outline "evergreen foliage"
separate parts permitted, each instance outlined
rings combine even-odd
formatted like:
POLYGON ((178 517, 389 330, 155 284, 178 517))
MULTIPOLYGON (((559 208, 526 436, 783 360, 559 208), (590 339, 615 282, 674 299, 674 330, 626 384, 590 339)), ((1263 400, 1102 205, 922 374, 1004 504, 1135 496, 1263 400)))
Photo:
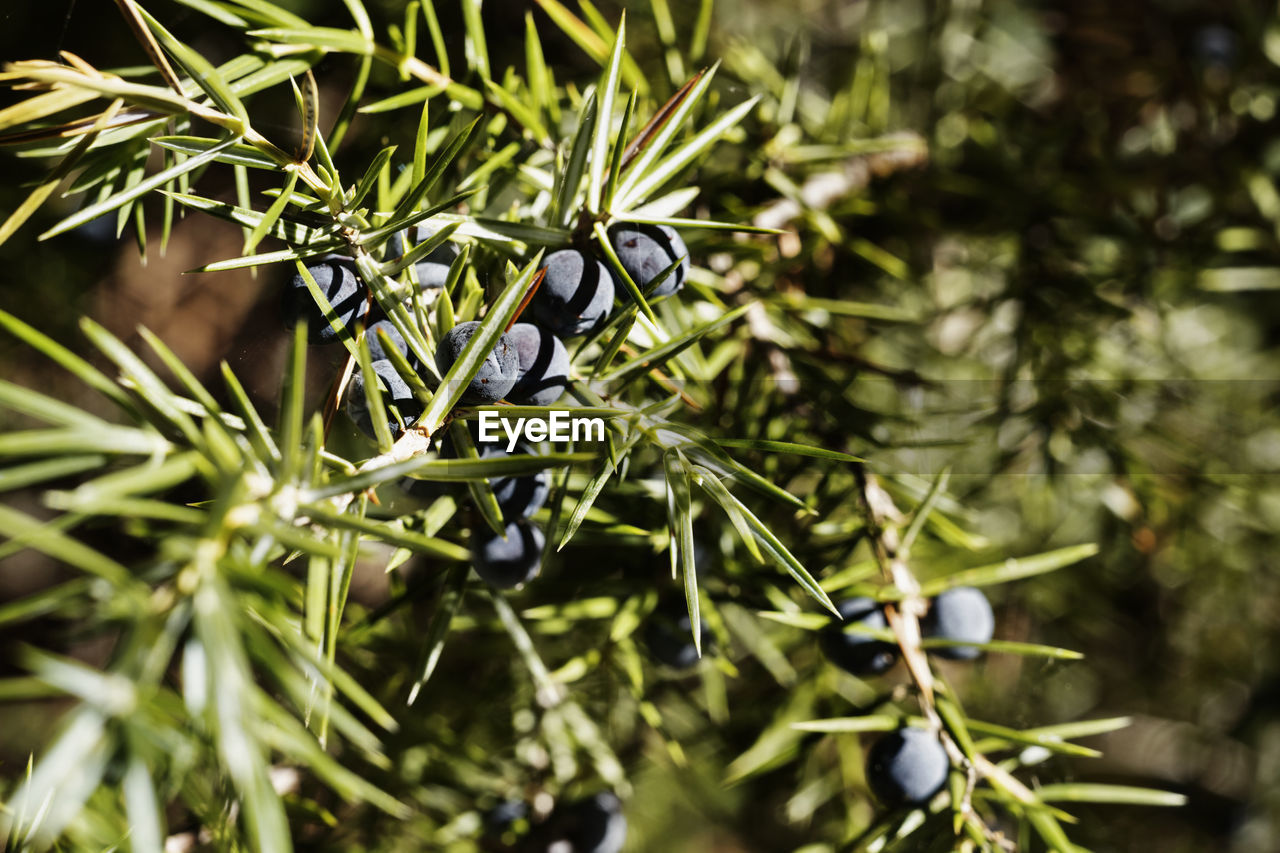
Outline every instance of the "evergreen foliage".
MULTIPOLYGON (((0 78, 23 99, 0 112, 0 141, 52 167, 0 229, 11 241, 61 189, 82 205, 39 236, 56 238, 105 216, 164 246, 181 216, 217 217, 243 230, 243 252, 205 261, 193 274, 247 268, 284 276, 292 331, 277 400, 266 408, 224 362, 219 377, 200 377, 146 328, 139 352, 87 317, 79 322, 89 358, 12 313, 0 312, 2 331, 100 397, 94 410, 0 379, 0 403, 19 424, 0 435, 0 491, 40 495, 40 510, 0 504, 0 553, 37 552, 77 572, 71 579, 0 607, 0 628, 63 620, 112 646, 102 669, 29 643, 20 654, 27 675, 0 680, 0 698, 70 697, 74 704, 22 773, 5 767, 3 820, 12 849, 163 851, 175 840, 225 850, 486 850, 592 834, 607 849, 660 849, 628 810, 647 795, 650 767, 692 776, 712 766, 717 786, 750 790, 785 771, 788 821, 805 827, 806 850, 1083 850, 1072 842, 1075 804, 1181 806, 1183 796, 1149 787, 1058 779, 1059 760, 1099 755, 1078 740, 1125 728, 1128 718, 983 720, 966 712, 966 668, 1004 657, 1056 666, 1079 653, 1002 631, 997 595, 994 640, 936 626, 929 604, 1036 581, 1096 556, 1098 545, 1079 541, 1005 554, 991 544, 945 466, 910 472, 946 439, 904 440, 899 420, 849 392, 853 379, 918 389, 921 377, 853 354, 891 351, 923 324, 904 258, 858 229, 867 204, 854 190, 927 160, 923 138, 890 130, 888 35, 870 34, 839 88, 818 91, 744 44, 722 65, 707 54, 712 0, 697 4, 689 36, 678 37, 667 0, 650 4, 657 53, 633 51, 634 19, 537 0, 519 57, 490 54, 481 0, 459 0, 465 67, 453 67, 434 0, 407 3, 401 22, 377 25, 359 0, 345 0, 349 24, 323 27, 266 0, 177 0, 243 52, 213 59, 169 29, 165 5, 116 0, 147 66, 99 69, 92 55, 8 63, 0 78), (607 421, 606 441, 499 453, 478 450, 470 427, 482 411, 526 417, 563 409, 607 421), (513 323, 548 316, 563 319, 549 362, 568 365, 565 397, 533 406, 501 403, 516 381, 513 323), (874 750, 921 738, 941 749, 926 785, 885 787, 874 750), (837 252, 883 273, 901 298, 862 302, 828 281, 837 252), (346 350, 321 399, 306 393, 310 345, 346 350), (371 567, 391 577, 392 597, 376 608, 351 601, 352 580, 371 567), (580 79, 546 57, 549 27, 599 68, 580 79), (316 78, 321 60, 342 62, 351 86, 329 115, 316 78), (356 120, 387 123, 387 144, 365 158, 346 145, 356 120), (255 110, 257 99, 285 92, 296 108, 292 135, 255 110), (874 667, 844 665, 831 648, 878 650, 874 667), (646 235, 663 253, 641 257, 617 235, 646 235), (220 179, 236 188, 234 203, 204 188, 220 179), (506 498, 519 485, 537 485, 537 500, 506 498), (682 617, 661 609, 673 591, 685 601, 682 617), (871 605, 850 619, 833 600, 871 605)), ((998 406, 1014 421, 1015 364, 998 406)), ((1047 413, 1031 429, 1055 430, 1047 413)))

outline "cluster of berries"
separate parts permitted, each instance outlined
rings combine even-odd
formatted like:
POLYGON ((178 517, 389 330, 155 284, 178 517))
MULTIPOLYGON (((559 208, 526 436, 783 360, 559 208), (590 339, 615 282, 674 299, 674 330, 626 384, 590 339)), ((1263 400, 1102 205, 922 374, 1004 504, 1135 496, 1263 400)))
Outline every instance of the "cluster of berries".
MULTIPOLYGON (((544 406, 553 404, 561 395, 568 380, 569 358, 561 339, 591 333, 604 324, 612 311, 617 288, 607 267, 598 259, 575 248, 554 252, 544 260, 545 277, 528 308, 535 323, 517 323, 503 334, 462 396, 463 403, 492 403, 505 398, 514 403, 544 406)), ((507 524, 502 537, 488 530, 478 530, 472 541, 473 563, 478 575, 493 586, 512 587, 531 580, 539 570, 545 539, 541 530, 528 519, 546 500, 550 479, 545 471, 531 477, 494 479, 491 483, 507 524)), ((667 226, 619 225, 610 230, 611 243, 624 268, 638 286, 645 288, 663 271, 678 261, 676 271, 651 292, 655 295, 671 294, 683 286, 689 264, 686 247, 678 234, 667 226)), ((478 323, 461 323, 448 333, 435 354, 438 366, 443 374, 453 365, 478 323)), ((503 455, 502 448, 485 447, 482 456, 503 455)))
MULTIPOLYGON (((502 334, 458 399, 465 405, 485 405, 505 400, 514 404, 550 406, 560 398, 569 382, 570 358, 562 339, 599 330, 612 312, 616 294, 629 292, 618 286, 602 260, 575 248, 553 252, 544 260, 545 279, 528 307, 534 323, 517 322, 502 334)), ((421 414, 422 408, 387 354, 386 346, 396 347, 416 372, 421 370, 403 337, 389 320, 370 316, 372 299, 348 257, 330 254, 307 264, 307 269, 345 327, 372 320, 365 329, 373 370, 378 379, 386 422, 394 439, 421 414)), ((528 519, 543 506, 549 492, 549 475, 544 471, 532 476, 491 478, 490 484, 507 523, 502 536, 486 529, 477 531, 472 540, 473 565, 481 578, 494 586, 508 588, 529 581, 538 573, 546 536, 528 519)), ((610 244, 629 277, 649 298, 670 295, 683 287, 690 268, 687 249, 679 235, 669 226, 619 223, 609 229, 610 244)), ((287 320, 309 319, 309 342, 319 344, 338 340, 332 326, 320 313, 300 272, 286 292, 284 311, 287 320)), ((458 251, 447 242, 414 265, 420 288, 442 288, 458 251)), ((450 329, 436 347, 435 361, 441 375, 447 374, 481 324, 467 320, 450 329)), ((346 411, 367 436, 374 437, 374 415, 369 410, 362 374, 356 373, 349 385, 346 411)), ((422 497, 437 497, 437 486, 421 481, 407 481, 408 491, 422 497)), ((506 455, 506 450, 497 445, 477 443, 481 459, 506 455)), ((397 234, 387 251, 393 256, 403 254, 404 240, 397 234)), ((447 441, 441 447, 442 458, 457 458, 447 441)), ((533 452, 527 445, 517 448, 520 453, 533 452)))
MULTIPOLYGON (((873 793, 888 806, 921 805, 928 802, 945 785, 950 766, 949 757, 937 736, 923 729, 903 727, 880 738, 868 752, 866 776, 873 793)), ((857 625, 881 631, 889 627, 882 605, 870 598, 857 597, 842 601, 836 606, 844 622, 835 621, 822 633, 821 646, 826 657, 835 665, 857 676, 879 675, 891 669, 900 655, 897 645, 867 634, 844 630, 848 626, 857 625)), ((921 626, 924 637, 971 645, 942 646, 931 650, 937 656, 954 660, 974 660, 982 653, 977 646, 992 641, 995 622, 991 605, 981 590, 971 587, 955 587, 941 593, 933 599, 921 626)))
MULTIPOLYGON (((341 254, 329 254, 310 259, 305 265, 319 289, 326 297, 343 326, 353 331, 357 324, 381 313, 360 276, 351 257, 341 254)), ((338 342, 338 334, 320 312, 302 274, 298 272, 290 281, 283 298, 282 313, 286 324, 291 328, 304 318, 308 323, 308 339, 310 344, 325 344, 338 342)), ((459 253, 455 244, 446 242, 415 263, 414 268, 420 290, 439 289, 445 284, 452 263, 459 253)), ((405 249, 405 235, 397 234, 390 239, 387 250, 388 257, 401 256, 405 249)), ((416 231, 421 240, 431 235, 431 230, 420 226, 416 231)))
MULTIPOLYGON (((528 308, 534 323, 517 322, 503 333, 459 398, 463 404, 482 405, 502 401, 548 407, 560 398, 568 384, 570 360, 562 339, 592 333, 608 322, 616 297, 629 298, 602 261, 576 248, 554 252, 545 259, 545 279, 528 308)), ((373 371, 379 381, 387 425, 396 438, 423 410, 387 353, 387 346, 396 347, 415 371, 421 371, 402 335, 388 319, 370 315, 377 310, 349 258, 332 254, 309 263, 306 268, 346 328, 367 321, 366 335, 373 371)), ((494 477, 488 481, 507 523, 502 537, 482 528, 472 535, 473 566, 480 577, 492 586, 508 588, 527 582, 538 573, 545 544, 543 531, 528 519, 545 504, 551 483, 546 470, 527 476, 494 477)), ((529 851, 571 850, 577 853, 619 853, 625 841, 627 824, 617 795, 607 792, 561 804, 524 838, 529 851)), ((623 223, 609 229, 610 243, 623 268, 648 299, 672 294, 684 287, 690 268, 687 248, 678 234, 668 226, 623 223)), ((656 659, 674 668, 687 669, 696 662, 696 651, 689 639, 689 618, 675 614, 654 616, 645 637, 656 659)), ((319 312, 302 275, 296 275, 286 293, 284 313, 291 326, 305 316, 312 344, 337 342, 337 333, 319 312)), ((414 266, 420 288, 442 288, 458 250, 447 243, 414 266)), ((441 340, 434 354, 441 376, 451 368, 481 324, 476 320, 457 324, 441 340)), ((361 373, 356 373, 348 387, 347 410, 354 423, 370 438, 375 434, 361 373)), ((524 802, 508 801, 491 810, 487 820, 491 834, 503 835, 529 814, 524 802)), ((405 490, 419 497, 434 498, 440 494, 439 483, 406 479, 405 490)), ((507 454, 499 444, 475 441, 481 460, 507 454)), ((443 459, 459 456, 447 438, 439 450, 443 459)), ((402 253, 405 244, 397 235, 388 250, 393 257, 402 253)), ((522 443, 516 452, 537 452, 522 443)))

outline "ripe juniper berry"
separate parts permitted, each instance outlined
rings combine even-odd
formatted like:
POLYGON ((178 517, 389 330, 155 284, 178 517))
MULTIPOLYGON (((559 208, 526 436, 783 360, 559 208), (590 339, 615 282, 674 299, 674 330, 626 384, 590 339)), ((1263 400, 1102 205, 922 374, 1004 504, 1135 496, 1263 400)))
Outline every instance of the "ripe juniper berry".
POLYGON ((888 807, 926 804, 945 784, 950 766, 948 755, 936 735, 921 728, 905 727, 885 735, 875 742, 867 754, 866 779, 876 797, 888 807))
MULTIPOLYGON (((450 267, 460 252, 456 244, 447 241, 413 264, 420 288, 427 289, 443 287, 447 280, 450 267)), ((399 257, 410 249, 404 237, 406 232, 402 231, 394 235, 388 243, 387 254, 389 258, 399 257)), ((415 243, 423 242, 435 233, 435 229, 423 225, 416 227, 415 243)))
MULTIPOLYGON (((979 589, 971 587, 955 587, 941 593, 934 599, 922 625, 924 636, 970 643, 986 643, 992 640, 995 624, 993 611, 986 597, 979 589)), ((940 657, 956 660, 974 660, 982 654, 981 649, 971 646, 952 646, 930 650, 940 657)))
POLYGON ((557 805, 545 825, 546 846, 539 845, 540 850, 572 851, 576 853, 619 853, 626 842, 627 823, 617 796, 610 792, 602 792, 590 797, 557 805))
POLYGON ((531 523, 523 521, 508 521, 505 527, 505 539, 485 527, 474 532, 471 543, 474 569, 481 579, 495 587, 510 588, 527 582, 535 577, 539 571, 545 540, 542 530, 531 523))
POLYGON ((675 293, 683 287, 689 275, 690 267, 687 248, 678 233, 671 226, 650 224, 618 223, 609 228, 610 240, 622 266, 643 293, 660 273, 679 259, 679 265, 645 298, 654 298, 675 293))
MULTIPOLYGON (((393 438, 398 438, 403 431, 401 420, 407 426, 422 413, 422 406, 413 396, 409 386, 390 361, 383 359, 372 362, 371 367, 380 380, 380 390, 383 404, 386 409, 383 414, 388 424, 393 438), (392 412, 392 408, 399 416, 399 422, 392 412)), ((347 388, 347 412, 359 429, 372 439, 376 435, 367 399, 362 372, 357 368, 352 376, 347 388)))
POLYGON ((870 636, 843 630, 851 624, 860 624, 870 628, 887 629, 888 624, 881 606, 871 598, 857 597, 844 600, 837 604, 837 609, 844 618, 843 622, 835 620, 824 630, 820 642, 825 655, 834 664, 857 676, 865 676, 882 674, 893 666, 897 659, 899 651, 896 645, 870 636))
POLYGON ((577 250, 570 249, 554 252, 543 261, 547 273, 528 309, 539 325, 562 337, 570 337, 590 332, 605 320, 611 312, 614 296, 614 282, 606 267, 598 260, 577 250))
MULTIPOLYGON (((515 346, 505 332, 499 338, 493 349, 487 354, 480 368, 462 395, 461 401, 470 404, 483 404, 494 403, 505 397, 514 386, 518 375, 519 361, 515 346)), ((454 326, 442 339, 435 353, 436 364, 442 375, 450 369, 480 326, 480 321, 467 321, 454 326)))
POLYGON ((515 345, 519 362, 518 378, 514 387, 508 396, 512 403, 540 406, 551 406, 561 397, 568 382, 570 359, 562 341, 551 332, 529 323, 515 323, 507 333, 515 345))
MULTIPOLYGON (((344 326, 354 334, 353 325, 368 313, 370 306, 367 290, 357 275, 353 261, 345 255, 331 254, 306 261, 306 268, 344 326)), ((284 292, 282 311, 285 323, 291 328, 305 317, 307 323, 309 344, 321 344, 335 342, 338 336, 314 299, 301 272, 296 272, 284 292)))

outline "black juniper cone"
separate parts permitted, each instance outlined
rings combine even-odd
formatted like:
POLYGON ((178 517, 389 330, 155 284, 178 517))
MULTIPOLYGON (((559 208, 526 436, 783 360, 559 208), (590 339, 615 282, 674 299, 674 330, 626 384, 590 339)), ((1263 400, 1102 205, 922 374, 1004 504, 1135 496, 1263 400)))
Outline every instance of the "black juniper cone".
MULTIPOLYGON (((551 479, 549 470, 544 469, 534 474, 520 477, 512 476, 496 477, 490 478, 490 484, 496 499, 505 519, 528 518, 538 511, 545 503, 550 491, 551 479)), ((527 445, 519 445, 516 452, 527 453, 532 452, 527 445)), ((497 451, 505 455, 505 450, 497 451)))
POLYGON ((505 539, 486 527, 479 528, 472 536, 472 549, 473 565, 480 578, 495 587, 502 588, 514 587, 532 580, 539 572, 545 541, 544 534, 537 525, 523 521, 508 521, 505 527, 505 539))
POLYGON ((845 621, 832 619, 831 623, 822 633, 821 646, 826 657, 834 664, 857 676, 879 675, 890 669, 897 660, 900 651, 896 645, 867 635, 845 630, 849 625, 860 624, 873 629, 888 629, 888 623, 880 604, 871 598, 857 597, 841 601, 835 606, 845 621))
MULTIPOLYGON (((412 423, 422 412, 422 406, 413 395, 410 387, 389 360, 382 359, 372 362, 371 366, 380 383, 379 387, 384 408, 382 415, 388 425, 393 438, 397 438, 402 434, 404 427, 412 423)), ((363 374, 357 365, 347 388, 347 412, 359 429, 367 436, 373 439, 376 435, 365 389, 363 374)))
MULTIPOLYGON (((325 295, 338 319, 354 335, 354 324, 368 313, 370 306, 369 293, 357 275, 353 260, 345 255, 331 254, 306 261, 305 265, 321 292, 325 295)), ((314 299, 300 270, 290 280, 283 296, 282 314, 285 322, 291 328, 305 317, 307 323, 308 343, 323 344, 338 341, 338 336, 314 299)))
MULTIPOLYGON (((542 469, 533 474, 522 476, 498 476, 489 478, 489 483, 505 520, 510 521, 531 516, 544 505, 550 490, 551 477, 549 469, 542 469)), ((477 442, 476 449, 480 459, 504 458, 509 455, 504 441, 492 442, 477 442)), ((441 457, 445 459, 458 459, 452 441, 446 439, 441 450, 441 457)), ((515 453, 524 454, 537 453, 536 448, 524 442, 516 444, 515 453)))
MULTIPOLYGON (((451 265, 461 252, 455 243, 446 241, 414 264, 414 269, 420 289, 430 289, 443 287, 447 280, 451 265)), ((406 232, 397 232, 388 243, 387 256, 393 258, 398 257, 410 250, 405 239, 406 232)), ((426 225, 420 225, 415 230, 416 243, 424 242, 435 233, 434 229, 426 225)))
POLYGON ((868 751, 866 773, 867 781, 876 797, 887 806, 922 805, 940 791, 946 782, 950 767, 950 760, 937 735, 920 728, 904 727, 883 736, 868 751))
POLYGON ((529 323, 515 323, 507 333, 515 346, 519 362, 518 380, 508 396, 511 403, 541 406, 550 406, 560 399, 567 384, 571 363, 563 343, 551 332, 529 323))
POLYGON ((689 275, 690 265, 687 247, 677 232, 671 226, 629 223, 617 223, 609 228, 610 241, 622 266, 643 294, 658 275, 678 260, 679 264, 646 298, 653 298, 669 295, 682 289, 689 275))
MULTIPOLYGON (((486 356, 480 368, 463 393, 460 401, 470 404, 482 404, 495 403, 504 398, 514 387, 518 376, 519 362, 517 351, 508 335, 502 333, 493 348, 486 356)), ((444 337, 437 348, 435 355, 436 364, 443 376, 450 369, 480 326, 480 321, 467 321, 454 326, 444 337)))
POLYGON ((538 840, 538 853, 620 853, 626 841, 627 823, 619 798, 611 792, 602 792, 584 799, 558 804, 543 827, 538 840))
POLYGON ((390 346, 400 352, 410 364, 419 370, 421 366, 410 352, 407 342, 393 323, 388 319, 383 319, 369 325, 366 330, 365 337, 369 351, 371 361, 388 360, 388 350, 384 342, 384 337, 389 340, 390 346))
POLYGON ((529 306, 529 311, 538 324, 561 337, 571 337, 588 333, 604 322, 611 313, 615 291, 613 279, 605 265, 595 258, 573 249, 552 252, 544 261, 545 277, 529 306))
MULTIPOLYGON (((929 611, 922 623, 924 636, 967 643, 985 644, 992 640, 995 624, 993 611, 983 591, 973 587, 955 587, 940 594, 932 601, 929 611)), ((957 660, 972 660, 978 658, 983 651, 979 648, 965 645, 934 648, 929 651, 941 657, 957 660)))

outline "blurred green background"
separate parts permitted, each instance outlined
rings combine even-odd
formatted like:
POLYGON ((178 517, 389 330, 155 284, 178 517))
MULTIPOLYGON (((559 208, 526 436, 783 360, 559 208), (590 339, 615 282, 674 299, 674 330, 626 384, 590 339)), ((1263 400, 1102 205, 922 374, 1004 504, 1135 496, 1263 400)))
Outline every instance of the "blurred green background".
MULTIPOLYGON (((697 261, 753 287, 900 307, 919 322, 847 324, 827 339, 783 342, 801 390, 791 405, 831 446, 870 456, 875 470, 930 478, 949 463, 957 514, 999 554, 1019 555, 1089 540, 1101 544, 1099 556, 1058 573, 994 590, 1000 635, 1082 650, 1084 662, 1051 664, 994 656, 970 672, 955 671, 972 715, 1015 727, 1132 714, 1133 727, 1093 742, 1105 758, 1049 762, 1043 781, 1082 779, 1164 787, 1190 796, 1185 810, 1081 806, 1073 838, 1093 851, 1280 851, 1280 569, 1276 559, 1280 512, 1280 134, 1280 29, 1275 4, 1256 2, 1006 2, 999 0, 836 2, 717 0, 707 56, 725 61, 719 86, 728 102, 763 92, 758 123, 704 169, 708 209, 798 230, 805 238, 744 252, 720 238, 689 240, 697 261), (788 144, 847 142, 814 136, 837 92, 868 64, 881 72, 850 135, 918 134, 929 154, 813 160, 788 155, 788 144), (844 408, 821 402, 834 382, 844 408)), ((284 356, 275 313, 282 270, 181 277, 183 270, 239 251, 239 232, 199 218, 180 222, 164 257, 95 226, 43 243, 33 237, 69 211, 53 204, 0 249, 0 306, 61 340, 74 341, 77 316, 87 313, 127 339, 139 322, 154 330, 204 376, 226 358, 269 411, 284 356)), ((751 668, 742 701, 721 738, 706 736, 706 721, 687 714, 691 770, 641 762, 630 810, 634 850, 794 850, 819 833, 814 824, 834 818, 794 808, 795 766, 726 789, 723 770, 786 700, 786 691, 751 668)), ((0 56, 45 59, 65 47, 106 66, 143 60, 110 3, 10 3, 0 14, 0 56)), ((0 759, 8 776, 56 721, 47 704, 0 706, 0 759)), ((360 164, 414 121, 397 113, 358 119, 341 156, 360 164)), ((528 3, 485 2, 491 55, 519 54, 528 3)), ((56 567, 22 553, 0 562, 0 600, 49 584, 56 567)), ((635 52, 646 70, 665 62, 646 3, 598 5, 611 21, 627 5, 635 52)), ((596 66, 548 24, 542 34, 559 80, 590 80, 596 66)), ((63 380, 2 339, 0 374, 48 391, 63 380)), ((41 171, 30 160, 0 156, 0 211, 12 210, 41 171)), ((95 661, 104 651, 55 624, 3 640, 47 643, 95 661)), ((173 3, 152 8, 201 49, 215 55, 227 45, 190 29, 204 19, 173 3)), ((325 97, 341 98, 352 66, 336 57, 316 69, 325 97)), ((317 24, 348 25, 338 3, 282 3, 317 24)), ((959 568, 936 542, 921 558, 935 572, 959 568)), ((673 682, 663 700, 677 720, 688 683, 673 682)), ((678 31, 688 32, 697 4, 673 5, 678 31)), ((461 26, 453 4, 439 3, 447 34, 461 26)), ((466 678, 466 660, 453 659, 437 679, 466 678)), ((792 660, 803 678, 820 666, 812 655, 792 660)), ((398 16, 399 3, 369 3, 386 20, 398 16)), ((376 583, 360 593, 372 608, 385 593, 376 583)))

